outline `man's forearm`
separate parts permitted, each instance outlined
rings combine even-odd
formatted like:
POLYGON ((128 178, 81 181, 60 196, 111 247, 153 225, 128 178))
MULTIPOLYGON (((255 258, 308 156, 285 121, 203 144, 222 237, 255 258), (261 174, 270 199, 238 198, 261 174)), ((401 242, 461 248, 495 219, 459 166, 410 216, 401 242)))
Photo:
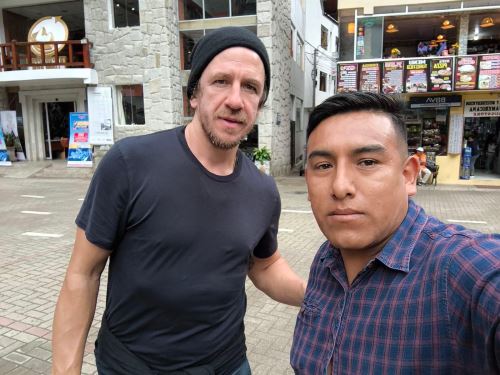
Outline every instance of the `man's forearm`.
POLYGON ((53 325, 52 342, 53 355, 52 362, 52 375, 59 375, 80 374, 82 365, 85 345, 88 333, 94 316, 99 286, 99 279, 91 279, 81 276, 75 276, 67 275, 62 288, 56 308, 53 325))

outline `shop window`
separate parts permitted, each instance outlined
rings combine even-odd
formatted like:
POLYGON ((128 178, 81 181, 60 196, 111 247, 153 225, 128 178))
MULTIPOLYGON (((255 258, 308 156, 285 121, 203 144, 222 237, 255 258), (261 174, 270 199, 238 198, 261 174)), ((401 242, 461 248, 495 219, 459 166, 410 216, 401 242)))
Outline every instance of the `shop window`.
POLYGON ((140 25, 139 14, 139 0, 113 0, 113 4, 114 26, 115 28, 136 26, 140 25))
POLYGON ((440 109, 430 108, 428 109, 417 109, 409 110, 406 116, 405 121, 407 129, 407 138, 409 153, 414 153, 417 147, 423 146, 428 156, 433 160, 438 155, 444 155, 447 153, 448 139, 448 125, 449 109, 440 109))
POLYGON ((471 14, 469 17, 469 39, 467 43, 467 54, 479 54, 500 53, 500 22, 498 22, 499 14, 495 15, 490 13, 481 13, 479 14, 471 14))
POLYGON ((232 0, 231 3, 231 15, 233 16, 256 15, 256 0, 232 0))
POLYGON ((229 17, 229 0, 204 0, 205 12, 205 18, 212 18, 229 17))
POLYGON ((326 92, 327 90, 327 74, 323 72, 320 72, 320 79, 319 90, 323 92, 326 92))
POLYGON ((356 59, 374 59, 382 57, 382 53, 383 21, 383 17, 371 17, 367 18, 363 18, 358 20, 356 47, 356 59))
POLYGON ((185 70, 189 70, 191 68, 190 63, 191 53, 194 46, 198 40, 202 38, 204 34, 204 30, 193 30, 189 31, 180 31, 180 45, 181 55, 180 53, 181 61, 181 69, 185 70))
POLYGON ((118 114, 119 124, 124 125, 141 125, 145 124, 144 102, 143 93, 143 85, 126 85, 124 86, 118 86, 117 89, 118 109, 119 113, 118 114))
POLYGON ((203 13, 202 2, 199 2, 191 0, 179 0, 179 7, 178 5, 179 13, 179 20, 184 20, 203 19, 203 13))
POLYGON ((323 26, 321 26, 321 47, 326 50, 328 49, 328 29, 323 26))
POLYGON ((354 59, 354 44, 355 26, 355 22, 354 11, 350 10, 339 10, 339 33, 340 45, 338 49, 339 53, 339 61, 349 61, 354 59))

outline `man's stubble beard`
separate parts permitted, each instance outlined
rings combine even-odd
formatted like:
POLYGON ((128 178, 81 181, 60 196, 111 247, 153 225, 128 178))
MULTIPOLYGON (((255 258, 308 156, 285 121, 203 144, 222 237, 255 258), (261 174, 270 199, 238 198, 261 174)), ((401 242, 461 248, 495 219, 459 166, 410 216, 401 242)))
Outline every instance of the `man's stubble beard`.
MULTIPOLYGON (((205 121, 201 121, 202 127, 207 137, 213 146, 219 149, 225 150, 229 150, 239 146, 240 142, 251 132, 254 126, 249 127, 248 131, 238 140, 233 142, 226 142, 215 134, 211 129, 207 126, 205 121)), ((242 121, 246 123, 246 119, 241 119, 242 121)))

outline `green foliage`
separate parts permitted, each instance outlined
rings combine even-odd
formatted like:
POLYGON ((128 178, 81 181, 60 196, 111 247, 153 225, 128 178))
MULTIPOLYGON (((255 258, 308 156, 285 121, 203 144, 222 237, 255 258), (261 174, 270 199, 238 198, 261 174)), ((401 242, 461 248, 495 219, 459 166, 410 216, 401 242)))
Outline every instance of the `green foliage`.
POLYGON ((259 162, 262 163, 265 161, 267 161, 271 160, 271 154, 269 150, 264 146, 261 148, 255 148, 253 151, 254 160, 259 162))
POLYGON ((6 147, 14 147, 15 145, 16 137, 13 131, 12 131, 9 133, 4 134, 4 138, 6 147))

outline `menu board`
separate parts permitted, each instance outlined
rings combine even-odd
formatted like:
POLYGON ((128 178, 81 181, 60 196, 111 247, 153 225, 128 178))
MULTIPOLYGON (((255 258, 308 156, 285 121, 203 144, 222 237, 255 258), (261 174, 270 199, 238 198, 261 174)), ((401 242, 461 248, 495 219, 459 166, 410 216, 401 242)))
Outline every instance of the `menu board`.
POLYGON ((339 71, 337 88, 337 92, 341 93, 342 92, 349 92, 358 91, 357 84, 358 78, 357 63, 349 63, 347 64, 339 64, 339 71))
POLYGON ((479 68, 478 89, 500 89, 500 55, 481 55, 479 62, 479 68))
POLYGON ((383 64, 383 71, 382 92, 386 94, 395 93, 401 93, 403 90, 403 81, 404 61, 388 61, 383 64))
POLYGON ((429 91, 434 92, 447 92, 452 90, 452 76, 453 72, 452 69, 453 63, 451 58, 441 58, 437 59, 431 59, 430 80, 430 84, 429 91))
POLYGON ((476 90, 477 68, 477 56, 467 56, 465 57, 459 57, 456 59, 455 76, 455 90, 459 91, 468 90, 476 90))
POLYGON ((421 92, 427 92, 428 74, 428 60, 422 59, 416 59, 412 60, 406 60, 406 77, 405 88, 406 92, 412 93, 421 92))
POLYGON ((362 63, 360 67, 360 79, 359 81, 360 91, 369 92, 380 92, 380 80, 381 76, 380 65, 379 63, 362 63))

